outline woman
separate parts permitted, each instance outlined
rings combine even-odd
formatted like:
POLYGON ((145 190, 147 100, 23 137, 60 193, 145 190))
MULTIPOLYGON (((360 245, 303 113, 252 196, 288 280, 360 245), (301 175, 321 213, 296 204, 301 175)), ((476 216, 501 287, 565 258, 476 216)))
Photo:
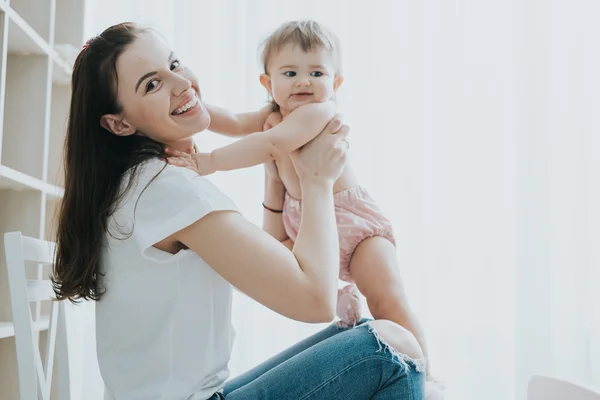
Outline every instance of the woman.
MULTIPOLYGON (((58 298, 97 300, 97 343, 98 360, 108 399, 324 399, 422 399, 423 373, 416 370, 414 359, 422 359, 422 352, 412 334, 389 321, 372 321, 352 329, 331 327, 242 376, 226 383, 234 333, 231 324, 232 286, 284 316, 306 322, 324 322, 333 320, 337 289, 338 248, 331 187, 344 166, 347 129, 338 119, 331 120, 314 141, 293 155, 304 193, 303 222, 293 252, 237 213, 234 203, 213 185, 190 170, 165 163, 167 146, 175 151, 192 153, 194 134, 207 128, 211 118, 201 100, 197 79, 175 56, 166 43, 151 31, 127 22, 111 27, 85 45, 74 66, 72 99, 65 149, 65 193, 60 212, 54 280, 58 298)), ((269 110, 239 116, 260 131, 269 110)), ((301 125, 310 109, 299 110, 295 123, 301 125)), ((266 204, 278 189, 267 183, 266 204)))

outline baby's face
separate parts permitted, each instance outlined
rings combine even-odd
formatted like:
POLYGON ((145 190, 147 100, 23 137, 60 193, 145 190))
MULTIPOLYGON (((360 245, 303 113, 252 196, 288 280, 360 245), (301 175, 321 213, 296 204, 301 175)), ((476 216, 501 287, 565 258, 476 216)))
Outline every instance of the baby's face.
POLYGON ((322 48, 315 51, 304 52, 299 45, 288 44, 280 51, 272 56, 267 65, 268 75, 267 79, 261 79, 264 85, 285 114, 304 104, 327 101, 331 99, 341 82, 341 77, 336 77, 333 57, 328 51, 322 48))

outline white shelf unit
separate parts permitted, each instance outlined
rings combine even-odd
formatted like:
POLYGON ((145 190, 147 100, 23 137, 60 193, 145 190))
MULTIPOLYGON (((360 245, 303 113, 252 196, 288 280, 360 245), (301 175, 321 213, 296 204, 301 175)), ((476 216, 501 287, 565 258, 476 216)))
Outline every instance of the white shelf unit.
MULTIPOLYGON (((20 231, 25 235, 48 240, 55 240, 56 211, 63 193, 62 154, 71 93, 70 80, 72 66, 67 54, 77 54, 84 41, 84 16, 85 0, 0 0, 0 289, 0 386, 3 399, 18 399, 16 355, 3 240, 4 232, 20 231)), ((39 332, 47 331, 49 302, 32 303, 31 309, 39 332)), ((28 279, 48 278, 49 269, 31 264, 27 269, 28 279)))

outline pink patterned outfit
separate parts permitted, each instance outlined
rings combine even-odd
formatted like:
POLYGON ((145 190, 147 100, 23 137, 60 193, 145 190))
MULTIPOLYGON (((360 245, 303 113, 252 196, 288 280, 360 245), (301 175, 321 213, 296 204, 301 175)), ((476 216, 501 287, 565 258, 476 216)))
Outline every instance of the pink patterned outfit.
MULTIPOLYGON (((360 304, 355 286, 349 270, 351 258, 358 245, 365 239, 375 236, 381 236, 389 240, 395 245, 391 222, 383 215, 375 201, 364 188, 357 186, 334 194, 334 205, 340 245, 340 260, 339 279, 352 284, 347 286, 339 291, 337 313, 344 325, 353 326, 360 318, 360 304)), ((286 193, 283 211, 283 221, 287 235, 292 241, 296 241, 301 219, 301 201, 292 197, 286 193)))

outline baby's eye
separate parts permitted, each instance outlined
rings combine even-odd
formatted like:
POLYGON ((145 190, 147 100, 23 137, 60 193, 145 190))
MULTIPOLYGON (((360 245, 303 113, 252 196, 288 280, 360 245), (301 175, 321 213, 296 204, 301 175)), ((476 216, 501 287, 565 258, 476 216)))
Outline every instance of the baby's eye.
POLYGON ((146 86, 146 93, 147 93, 155 89, 158 85, 158 80, 156 79, 152 79, 154 80, 149 81, 147 85, 146 86))
POLYGON ((292 71, 288 71, 284 72, 284 75, 288 77, 292 77, 296 76, 296 72, 292 71))
POLYGON ((178 60, 174 60, 171 64, 171 69, 170 67, 171 71, 172 71, 180 67, 181 66, 181 62, 178 60))
POLYGON ((323 73, 319 71, 313 71, 312 73, 311 71, 311 76, 315 77, 319 77, 323 75, 323 73))

